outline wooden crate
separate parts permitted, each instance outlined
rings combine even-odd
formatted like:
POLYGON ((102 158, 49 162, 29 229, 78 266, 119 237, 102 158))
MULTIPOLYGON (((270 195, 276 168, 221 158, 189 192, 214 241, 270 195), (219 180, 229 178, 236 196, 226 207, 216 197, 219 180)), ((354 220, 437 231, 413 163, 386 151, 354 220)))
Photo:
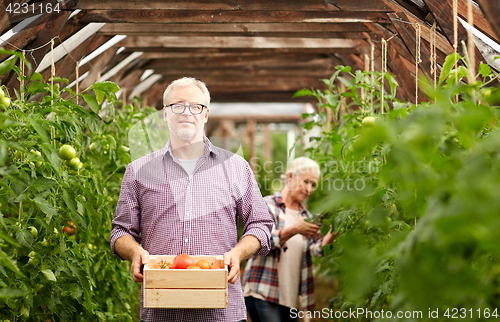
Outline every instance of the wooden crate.
POLYGON ((211 263, 217 263, 225 269, 155 269, 149 268, 155 266, 157 262, 164 261, 172 263, 175 256, 164 255, 160 256, 149 256, 149 261, 144 267, 143 274, 144 278, 143 283, 143 307, 148 308, 227 308, 228 286, 228 267, 224 264, 222 256, 191 256, 195 263, 202 259, 206 259, 211 263))

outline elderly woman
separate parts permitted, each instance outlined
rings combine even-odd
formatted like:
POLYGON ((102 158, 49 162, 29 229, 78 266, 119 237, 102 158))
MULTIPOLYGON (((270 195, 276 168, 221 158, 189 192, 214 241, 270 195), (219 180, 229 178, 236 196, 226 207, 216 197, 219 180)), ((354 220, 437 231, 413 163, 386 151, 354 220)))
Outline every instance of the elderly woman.
POLYGON ((323 237, 319 231, 320 227, 304 220, 312 216, 302 204, 316 188, 320 174, 319 164, 309 158, 299 157, 289 163, 286 173, 286 184, 281 192, 264 198, 274 222, 272 233, 272 248, 268 256, 254 256, 247 261, 243 280, 245 300, 248 312, 252 322, 285 321, 298 321, 297 310, 309 311, 314 308, 314 289, 311 254, 318 256, 323 256, 322 246, 332 243, 337 236, 330 231, 323 237), (301 295, 301 303, 298 302, 301 295))

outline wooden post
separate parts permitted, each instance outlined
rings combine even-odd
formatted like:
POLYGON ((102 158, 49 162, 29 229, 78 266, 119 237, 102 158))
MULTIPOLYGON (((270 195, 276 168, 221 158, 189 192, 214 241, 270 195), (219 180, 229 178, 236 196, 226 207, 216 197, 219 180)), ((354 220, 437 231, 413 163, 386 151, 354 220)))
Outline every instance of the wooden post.
POLYGON ((262 124, 263 142, 263 154, 265 161, 272 161, 272 138, 271 133, 269 127, 269 123, 264 123, 262 124))
POLYGON ((255 138, 256 124, 255 120, 249 120, 246 125, 246 130, 248 139, 249 149, 249 162, 253 172, 255 176, 257 171, 256 167, 255 152, 255 138))

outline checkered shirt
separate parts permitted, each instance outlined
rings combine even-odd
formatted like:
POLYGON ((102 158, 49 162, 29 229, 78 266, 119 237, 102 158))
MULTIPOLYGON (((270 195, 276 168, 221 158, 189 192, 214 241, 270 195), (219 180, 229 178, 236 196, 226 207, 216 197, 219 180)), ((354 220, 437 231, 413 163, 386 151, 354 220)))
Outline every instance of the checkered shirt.
MULTIPOLYGON (((115 240, 124 235, 130 235, 152 255, 174 255, 185 253, 192 255, 221 255, 231 250, 238 242, 238 229, 237 218, 239 217, 243 225, 243 236, 254 235, 262 244, 257 254, 265 256, 270 248, 272 221, 249 165, 243 158, 213 145, 208 139, 204 136, 205 152, 198 160, 191 179, 172 153, 170 141, 160 150, 134 161, 128 165, 123 178, 120 195, 112 225, 110 243, 112 251, 119 257, 114 248, 115 240)), ((224 309, 147 309, 142 307, 142 293, 140 319, 147 322, 178 321, 201 322, 214 321, 238 321, 247 319, 240 279, 234 284, 228 284, 228 307, 224 309)))
MULTIPOLYGON (((281 250, 286 251, 287 245, 280 246, 280 239, 279 232, 285 228, 285 205, 278 191, 274 196, 266 196, 264 199, 271 215, 274 221, 274 225, 272 231, 272 243, 271 250, 267 256, 263 256, 259 254, 255 255, 247 261, 243 278, 243 285, 249 284, 251 290, 263 296, 267 301, 279 304, 279 298, 278 263, 280 259, 281 250)), ((319 257, 323 256, 322 243, 323 237, 319 231, 311 240, 303 236, 305 246, 302 253, 302 266, 300 275, 301 280, 299 293, 301 296, 301 309, 305 311, 312 311, 315 306, 313 272, 311 254, 319 257)), ((299 204, 299 210, 302 216, 311 217, 310 212, 299 204)))

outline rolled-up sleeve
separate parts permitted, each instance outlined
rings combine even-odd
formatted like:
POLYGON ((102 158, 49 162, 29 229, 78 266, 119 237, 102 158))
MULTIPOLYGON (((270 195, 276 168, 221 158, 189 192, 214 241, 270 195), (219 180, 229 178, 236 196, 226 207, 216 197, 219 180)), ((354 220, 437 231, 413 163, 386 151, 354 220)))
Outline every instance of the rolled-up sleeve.
POLYGON ((310 243, 309 249, 312 255, 318 257, 323 257, 324 255, 323 249, 322 247, 323 237, 321 233, 319 231, 313 238, 313 239, 310 243))
POLYGON ((133 167, 132 169, 132 164, 129 164, 124 174, 117 206, 112 224, 112 228, 110 236, 110 244, 112 252, 121 259, 123 259, 117 254, 114 246, 117 239, 125 235, 129 235, 139 243, 141 243, 140 232, 140 208, 137 196, 136 182, 133 167))
POLYGON ((271 232, 273 225, 273 221, 270 215, 267 207, 258 187, 257 183, 248 164, 245 165, 243 173, 240 174, 243 181, 240 186, 241 187, 242 195, 236 202, 237 211, 243 224, 243 233, 242 238, 248 235, 251 235, 255 237, 260 241, 261 247, 256 254, 263 256, 267 255, 271 248, 271 232))

